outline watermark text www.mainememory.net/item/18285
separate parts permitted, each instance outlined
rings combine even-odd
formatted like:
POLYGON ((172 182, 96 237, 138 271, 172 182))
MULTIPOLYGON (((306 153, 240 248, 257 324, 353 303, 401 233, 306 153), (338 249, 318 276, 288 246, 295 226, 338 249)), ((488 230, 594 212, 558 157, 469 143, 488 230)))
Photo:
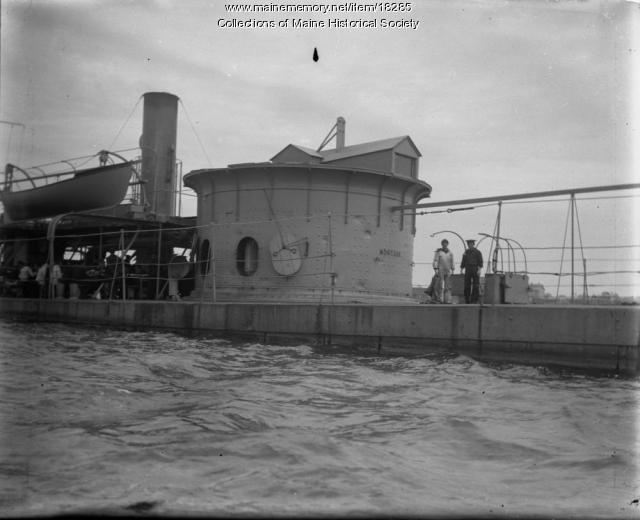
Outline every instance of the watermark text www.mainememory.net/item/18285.
POLYGON ((231 17, 222 17, 217 20, 217 27, 225 29, 372 29, 405 29, 418 30, 421 21, 411 16, 414 11, 414 4, 410 2, 379 2, 369 3, 351 2, 312 4, 272 3, 248 4, 241 3, 225 4, 225 12, 231 17), (237 18, 243 15, 249 15, 248 18, 237 18))

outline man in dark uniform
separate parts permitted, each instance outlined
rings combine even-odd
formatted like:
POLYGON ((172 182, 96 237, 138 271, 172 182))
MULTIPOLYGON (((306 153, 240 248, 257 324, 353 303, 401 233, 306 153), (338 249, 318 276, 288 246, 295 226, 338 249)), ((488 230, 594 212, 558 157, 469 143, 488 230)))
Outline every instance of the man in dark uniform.
POLYGON ((481 252, 475 248, 475 240, 467 239, 467 249, 463 255, 460 266, 464 271, 464 295, 466 303, 477 303, 479 296, 479 272, 483 265, 483 258, 481 252))

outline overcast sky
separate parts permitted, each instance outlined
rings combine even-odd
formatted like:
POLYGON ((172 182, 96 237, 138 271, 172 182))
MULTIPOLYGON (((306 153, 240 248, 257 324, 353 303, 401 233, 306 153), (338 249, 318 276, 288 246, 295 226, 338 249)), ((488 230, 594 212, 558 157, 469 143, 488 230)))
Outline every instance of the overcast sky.
MULTIPOLYGON (((638 107, 631 95, 637 85, 639 4, 625 1, 427 0, 413 1, 410 14, 227 14, 221 0, 2 1, 0 119, 26 125, 21 147, 16 127, 9 142, 8 125, 1 125, 0 154, 8 161, 26 166, 92 154, 103 148, 124 149, 136 146, 141 132, 141 95, 148 91, 167 91, 181 97, 177 156, 183 161, 184 171, 268 159, 289 143, 317 148, 339 115, 345 117, 347 145, 409 134, 421 152, 420 177, 433 186, 432 201, 589 186, 639 182, 633 153, 638 151, 638 107), (377 29, 222 28, 218 20, 264 20, 377 19, 377 29), (419 22, 417 29, 380 29, 382 18, 419 22), (314 46, 319 51, 319 62, 312 61, 314 46)), ((640 244, 634 214, 637 198, 580 203, 581 233, 586 246, 640 244)), ((567 203, 514 205, 503 208, 504 234, 527 246, 562 245, 567 203)), ((439 230, 454 230, 464 237, 493 232, 497 209, 490 207, 467 212, 420 216, 416 245, 416 283, 427 282, 431 272, 425 267, 441 237, 428 236, 439 230)), ((592 251, 591 269, 639 270, 638 248, 592 251)), ((639 295, 637 274, 592 278, 595 293, 604 288, 639 295)), ((530 271, 558 271, 559 266, 542 265, 532 254, 530 271)), ((555 277, 533 276, 555 293, 555 277)), ((461 258, 461 243, 453 251, 461 258)), ((196 207, 187 203, 187 214, 196 207)))

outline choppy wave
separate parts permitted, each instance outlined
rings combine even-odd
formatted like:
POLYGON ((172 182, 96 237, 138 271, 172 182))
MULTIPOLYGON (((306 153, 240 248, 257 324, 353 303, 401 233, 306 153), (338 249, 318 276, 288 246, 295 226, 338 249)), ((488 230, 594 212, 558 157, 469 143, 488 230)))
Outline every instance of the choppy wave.
POLYGON ((543 368, 487 365, 455 354, 407 358, 353 355, 348 350, 235 342, 205 337, 195 338, 166 333, 0 322, 0 515, 82 512, 152 512, 156 514, 276 514, 507 515, 638 517, 640 492, 637 428, 638 381, 553 372, 543 368))

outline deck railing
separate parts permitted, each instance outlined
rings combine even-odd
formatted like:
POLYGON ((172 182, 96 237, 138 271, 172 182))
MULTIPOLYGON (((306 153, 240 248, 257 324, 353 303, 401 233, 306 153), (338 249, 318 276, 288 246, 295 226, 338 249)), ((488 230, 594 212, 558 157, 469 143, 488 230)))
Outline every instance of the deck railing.
MULTIPOLYGON (((424 290, 431 280, 433 252, 443 237, 449 236, 458 272, 466 238, 475 238, 485 260, 482 275, 515 275, 526 277, 527 301, 533 303, 637 303, 640 284, 640 241, 633 211, 638 194, 591 196, 578 200, 574 197, 545 201, 510 201, 476 205, 473 212, 420 212, 413 247, 413 259, 405 259, 413 273, 413 296, 426 303, 424 290), (579 205, 581 214, 571 225, 571 216, 579 205), (496 209, 501 219, 500 236, 496 231, 496 209), (572 226, 574 239, 570 240, 572 226)), ((155 222, 130 220, 104 226, 102 232, 76 233, 69 229, 59 230, 49 238, 45 227, 33 225, 21 239, 0 226, 0 259, 3 293, 7 296, 17 295, 18 285, 18 260, 25 260, 38 266, 51 257, 25 257, 25 251, 56 251, 64 276, 63 297, 75 296, 79 285, 81 297, 175 299, 196 287, 207 285, 208 289, 195 294, 210 301, 217 298, 216 289, 223 286, 231 290, 246 284, 254 274, 241 278, 227 268, 239 262, 236 246, 224 251, 215 238, 232 225, 246 230, 267 223, 275 227, 296 219, 304 219, 310 229, 323 230, 324 245, 306 243, 304 252, 305 268, 287 278, 287 287, 292 290, 306 291, 320 303, 330 303, 336 291, 349 291, 339 273, 341 256, 353 254, 348 244, 336 243, 335 226, 349 224, 354 219, 367 220, 375 228, 378 215, 305 215, 259 221, 214 223, 198 226, 176 226, 155 222), (204 238, 209 239, 208 251, 204 250, 204 238), (130 293, 127 283, 138 284, 130 293), (315 290, 308 290, 310 276, 315 290)), ((283 275, 262 266, 256 276, 262 284, 282 284, 283 275)), ((259 242, 260 262, 265 262, 269 254, 268 243, 259 242)), ((380 248, 387 246, 384 233, 376 233, 380 248)), ((57 288, 52 288, 44 296, 55 297, 57 288)))

